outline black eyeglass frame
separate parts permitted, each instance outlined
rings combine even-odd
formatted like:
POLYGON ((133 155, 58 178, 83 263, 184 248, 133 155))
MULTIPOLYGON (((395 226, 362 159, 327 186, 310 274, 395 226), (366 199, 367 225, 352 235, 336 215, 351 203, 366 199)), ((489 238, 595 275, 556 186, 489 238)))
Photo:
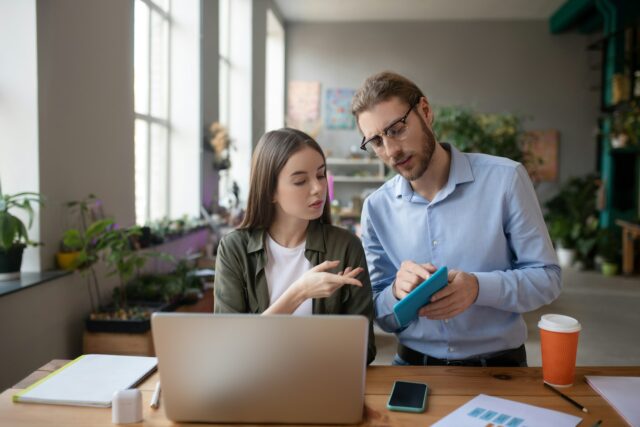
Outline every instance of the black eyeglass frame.
POLYGON ((388 137, 387 132, 396 125, 401 122, 406 125, 406 122, 411 111, 417 106, 420 101, 414 102, 408 110, 405 115, 396 120, 386 127, 379 133, 366 140, 364 135, 362 141, 360 145, 360 149, 367 152, 367 145, 372 141, 377 138, 382 138, 383 135, 388 137))

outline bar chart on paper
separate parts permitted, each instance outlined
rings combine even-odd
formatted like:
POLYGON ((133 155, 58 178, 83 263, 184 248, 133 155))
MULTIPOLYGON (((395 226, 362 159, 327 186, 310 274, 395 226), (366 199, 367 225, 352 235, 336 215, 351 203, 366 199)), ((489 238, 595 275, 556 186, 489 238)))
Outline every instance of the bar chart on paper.
POLYGON ((574 427, 580 423, 582 419, 575 416, 534 406, 481 394, 465 404, 433 425, 433 427, 451 427, 455 426, 482 427, 492 426, 513 427, 530 427, 541 426, 574 427))

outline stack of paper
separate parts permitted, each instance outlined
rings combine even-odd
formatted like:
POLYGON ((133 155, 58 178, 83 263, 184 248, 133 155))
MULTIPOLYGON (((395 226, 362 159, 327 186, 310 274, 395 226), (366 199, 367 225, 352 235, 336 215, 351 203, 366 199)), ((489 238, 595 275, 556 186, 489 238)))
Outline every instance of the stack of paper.
POLYGON ((488 425, 511 427, 546 427, 550 426, 559 427, 574 427, 581 422, 581 418, 555 411, 508 400, 481 394, 465 404, 433 425, 433 427, 457 427, 461 426, 470 427, 484 427, 488 425))
POLYGON ((39 403, 104 407, 110 407, 114 392, 132 387, 143 379, 157 367, 157 358, 152 357, 102 355, 83 355, 22 391, 13 396, 13 402, 39 403))
POLYGON ((587 381, 610 405, 614 407, 619 414, 633 427, 640 427, 640 377, 597 376, 586 376, 587 381))

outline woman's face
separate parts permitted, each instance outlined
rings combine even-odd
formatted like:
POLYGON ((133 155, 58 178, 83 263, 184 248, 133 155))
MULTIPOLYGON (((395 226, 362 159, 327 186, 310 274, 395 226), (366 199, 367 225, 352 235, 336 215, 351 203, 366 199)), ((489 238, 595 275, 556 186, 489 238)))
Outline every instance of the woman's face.
POLYGON ((273 201, 276 205, 277 216, 287 216, 299 219, 312 220, 321 217, 325 205, 327 188, 326 171, 326 166, 322 155, 310 147, 306 147, 291 156, 281 171, 277 179, 277 186, 273 201))

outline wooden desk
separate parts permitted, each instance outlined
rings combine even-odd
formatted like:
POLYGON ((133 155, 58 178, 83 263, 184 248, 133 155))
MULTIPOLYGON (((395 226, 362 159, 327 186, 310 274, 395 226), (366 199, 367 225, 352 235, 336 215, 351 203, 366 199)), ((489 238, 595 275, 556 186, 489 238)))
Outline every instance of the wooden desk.
POLYGON ((623 263, 622 269, 624 274, 633 274, 635 258, 634 247, 635 239, 640 239, 640 224, 630 222, 617 219, 616 224, 622 228, 622 241, 623 263))
MULTIPOLYGON (((415 367, 375 366, 367 370, 364 426, 399 426, 430 425, 479 394, 484 393, 575 415, 584 418, 580 426, 588 427, 601 418, 605 427, 626 425, 617 412, 584 381, 584 375, 640 376, 640 367, 581 367, 577 369, 575 385, 564 391, 589 409, 590 414, 584 414, 543 386, 540 368, 486 368, 464 367, 415 367), (431 387, 427 411, 422 414, 391 412, 385 408, 388 396, 394 380, 411 380, 425 382, 431 387), (509 375, 510 379, 497 379, 496 375, 509 375)), ((41 368, 10 389, 0 394, 0 426, 112 426, 110 409, 15 403, 10 400, 12 395, 62 365, 64 361, 54 360, 41 368)), ((158 377, 157 373, 138 387, 143 393, 144 423, 135 425, 156 426, 175 426, 164 415, 162 402, 159 410, 151 410, 148 406, 158 377)), ((207 424, 179 424, 186 426, 201 426, 207 424)))

